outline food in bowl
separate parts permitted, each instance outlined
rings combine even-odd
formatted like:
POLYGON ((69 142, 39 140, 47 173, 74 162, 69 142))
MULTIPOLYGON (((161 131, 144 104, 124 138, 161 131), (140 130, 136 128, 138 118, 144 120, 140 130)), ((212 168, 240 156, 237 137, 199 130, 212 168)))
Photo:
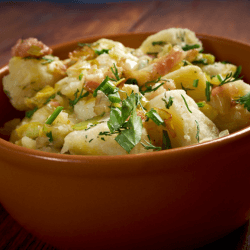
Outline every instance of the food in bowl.
POLYGON ((171 28, 157 33, 146 38, 138 49, 126 48, 122 43, 107 39, 100 39, 93 43, 78 43, 78 47, 70 53, 67 59, 61 60, 51 54, 53 50, 34 38, 24 40, 20 39, 12 49, 12 57, 9 64, 9 74, 3 78, 3 87, 12 104, 16 109, 26 111, 26 116, 22 121, 16 120, 9 122, 17 124, 10 137, 10 141, 18 145, 33 149, 54 153, 82 155, 112 155, 135 154, 165 149, 182 147, 214 139, 236 131, 250 124, 250 86, 241 79, 241 67, 228 62, 221 61, 217 62, 212 54, 203 53, 203 45, 193 32, 187 29, 171 28))

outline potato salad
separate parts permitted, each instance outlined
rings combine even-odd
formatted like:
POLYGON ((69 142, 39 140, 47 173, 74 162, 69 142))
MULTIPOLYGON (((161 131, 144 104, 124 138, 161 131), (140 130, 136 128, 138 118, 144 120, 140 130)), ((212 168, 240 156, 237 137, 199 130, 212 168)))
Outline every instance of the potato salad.
POLYGON ((195 33, 187 29, 171 28, 150 36, 136 49, 126 47, 119 42, 103 38, 93 43, 78 43, 74 51, 69 52, 68 58, 63 60, 53 55, 53 50, 34 38, 20 39, 12 49, 12 57, 9 63, 9 74, 3 78, 3 88, 13 106, 18 110, 25 111, 25 117, 17 122, 15 129, 11 133, 10 141, 15 144, 32 149, 55 153, 79 155, 112 155, 137 154, 180 147, 200 143, 217 138, 238 130, 250 124, 250 86, 241 79, 241 66, 237 66, 225 61, 217 61, 212 54, 204 53, 202 42, 196 37, 195 33))

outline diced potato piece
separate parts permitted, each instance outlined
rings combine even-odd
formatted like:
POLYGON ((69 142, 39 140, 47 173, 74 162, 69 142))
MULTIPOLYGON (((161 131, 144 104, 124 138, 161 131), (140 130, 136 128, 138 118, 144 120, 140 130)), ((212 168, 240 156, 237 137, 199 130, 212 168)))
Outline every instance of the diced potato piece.
POLYGON ((77 117, 80 121, 84 121, 92 118, 96 116, 97 115, 94 111, 95 103, 95 98, 91 98, 86 100, 84 99, 80 100, 74 107, 74 111, 77 117))
POLYGON ((3 85, 5 92, 7 92, 11 102, 14 107, 19 110, 28 110, 29 108, 25 102, 25 97, 33 97, 36 93, 47 85, 52 86, 60 79, 64 76, 65 72, 63 63, 56 57, 52 58, 58 63, 57 67, 52 68, 42 60, 28 58, 28 59, 17 57, 12 57, 9 63, 9 68, 10 74, 3 78, 3 85), (61 67, 61 72, 59 68, 61 67))
POLYGON ((219 136, 219 132, 214 123, 201 112, 198 107, 194 100, 187 95, 184 90, 170 90, 172 91, 167 91, 157 96, 149 102, 148 106, 148 110, 155 107, 161 109, 165 110, 172 115, 171 121, 173 129, 175 133, 169 133, 170 140, 173 148, 194 144, 204 139, 213 139, 219 136), (173 98, 173 102, 172 106, 168 109, 166 108, 164 100, 168 101, 171 96, 173 98), (185 104, 184 98, 188 104, 185 104), (189 110, 192 112, 190 114, 189 110))
POLYGON ((232 74, 234 74, 237 68, 235 65, 227 63, 228 64, 225 64, 220 62, 216 62, 216 63, 203 66, 201 66, 202 70, 211 76, 214 76, 220 74, 224 77, 228 74, 232 72, 232 74))
POLYGON ((200 45, 199 51, 200 50, 202 49, 202 45, 201 41, 197 38, 194 32, 188 29, 176 28, 172 28, 164 30, 163 30, 155 34, 150 36, 144 41, 140 47, 140 49, 145 53, 149 53, 147 52, 153 53, 157 53, 161 51, 163 47, 161 46, 165 44, 180 45, 178 46, 184 47, 186 44, 191 45, 197 44, 200 45), (153 46, 153 42, 162 42, 162 44, 162 45, 154 45, 153 46))
POLYGON ((207 80, 206 76, 198 66, 188 65, 168 74, 163 77, 165 79, 173 79, 175 83, 177 89, 181 89, 184 87, 187 91, 188 95, 190 96, 197 102, 206 100, 205 90, 206 88, 206 80, 207 80), (198 86, 194 88, 193 84, 194 80, 198 80, 196 79, 200 80, 198 82, 198 86), (193 89, 191 90, 187 90, 189 89, 193 89))
POLYGON ((217 127, 221 130, 228 129, 230 133, 238 130, 250 124, 250 113, 243 105, 237 104, 233 101, 236 99, 247 94, 250 90, 250 85, 239 79, 238 81, 227 83, 221 86, 217 87, 212 90, 210 105, 217 110, 218 114, 214 120, 213 120, 217 127))
MULTIPOLYGON (((129 154, 114 140, 117 134, 107 135, 99 135, 100 132, 110 132, 106 122, 104 122, 85 130, 78 131, 74 131, 69 134, 65 137, 65 142, 61 152, 62 153, 70 152, 70 154, 85 155, 124 155, 129 154)), ((139 143, 131 150, 130 154, 135 154, 148 152, 151 150, 147 150, 139 143)), ((147 134, 145 129, 143 129, 142 134, 142 141, 147 140, 148 142, 147 134)))

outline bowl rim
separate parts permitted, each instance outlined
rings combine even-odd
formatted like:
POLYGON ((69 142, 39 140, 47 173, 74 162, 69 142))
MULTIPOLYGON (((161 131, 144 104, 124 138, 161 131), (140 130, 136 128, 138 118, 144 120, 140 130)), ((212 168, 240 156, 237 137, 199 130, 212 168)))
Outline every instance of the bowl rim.
MULTIPOLYGON (((35 149, 31 149, 16 145, 10 142, 0 138, 0 155, 2 155, 6 152, 11 151, 12 154, 17 156, 22 155, 36 159, 41 159, 50 161, 80 163, 92 161, 96 160, 100 161, 101 160, 125 160, 132 161, 137 158, 150 158, 159 156, 160 157, 166 157, 170 154, 178 154, 181 152, 185 151, 189 152, 197 149, 198 148, 210 148, 215 144, 220 147, 230 142, 233 142, 242 138, 246 136, 250 136, 250 125, 237 131, 229 134, 229 135, 214 139, 204 142, 181 147, 158 151, 137 154, 115 155, 74 155, 55 153, 46 152, 35 149)), ((114 41, 117 37, 134 36, 132 35, 144 36, 148 36, 156 33, 159 31, 151 32, 134 32, 122 33, 103 35, 89 36, 50 46, 54 50, 60 49, 62 47, 72 46, 80 42, 92 40, 97 40, 101 38, 114 39, 114 41)), ((216 40, 233 44, 236 44, 250 49, 250 43, 247 43, 228 38, 215 35, 204 34, 200 33, 196 33, 196 36, 200 39, 207 39, 211 41, 216 40)), ((0 75, 8 74, 8 64, 7 64, 0 67, 0 75)))

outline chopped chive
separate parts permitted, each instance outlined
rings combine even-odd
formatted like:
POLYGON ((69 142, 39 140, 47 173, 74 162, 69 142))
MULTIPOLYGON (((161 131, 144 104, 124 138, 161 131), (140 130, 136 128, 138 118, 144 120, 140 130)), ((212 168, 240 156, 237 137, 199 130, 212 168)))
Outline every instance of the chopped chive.
POLYGON ((185 98, 184 97, 181 93, 182 99, 183 99, 186 106, 189 112, 192 113, 192 111, 190 110, 185 98))
POLYGON ((164 97, 165 97, 165 99, 163 98, 161 99, 165 102, 165 106, 168 110, 173 104, 173 100, 175 98, 171 96, 168 98, 168 102, 166 98, 166 92, 164 97))
POLYGON ((38 107, 35 107, 34 109, 27 111, 26 111, 25 115, 27 118, 31 118, 33 115, 38 109, 38 107))
POLYGON ((205 105, 205 103, 203 102, 198 102, 197 104, 199 108, 206 106, 205 105))
POLYGON ((210 91, 211 93, 210 88, 211 83, 208 81, 206 81, 205 96, 206 94, 207 102, 211 101, 210 100, 210 91))
POLYGON ((49 139, 49 142, 53 142, 53 140, 52 131, 48 132, 47 131, 46 135, 49 139))
POLYGON ((197 120, 195 120, 197 127, 196 140, 197 138, 198 144, 199 142, 199 137, 200 129, 199 124, 197 120))
POLYGON ((83 74, 84 73, 81 73, 78 78, 79 78, 80 82, 82 80, 83 74))
POLYGON ((96 97, 97 96, 97 92, 99 89, 100 91, 102 87, 108 82, 109 78, 107 75, 106 77, 100 85, 95 89, 93 93, 93 97, 96 97))
POLYGON ((216 75, 216 76, 220 83, 223 81, 223 78, 221 74, 220 74, 216 75))
POLYGON ((111 70, 115 77, 118 82, 120 79, 118 72, 118 70, 114 62, 113 66, 114 64, 114 68, 111 67, 111 70))
POLYGON ((235 73, 234 73, 233 77, 236 79, 238 79, 242 69, 242 66, 238 66, 235 73))
POLYGON ((82 88, 81 92, 80 93, 79 97, 77 97, 77 95, 79 91, 79 90, 78 88, 74 95, 75 97, 75 99, 73 100, 69 100, 69 102, 70 106, 74 107, 74 105, 76 105, 83 97, 87 97, 89 94, 89 92, 88 91, 83 94, 82 93, 84 89, 82 88))
POLYGON ((165 149, 171 149, 172 148, 170 139, 167 131, 165 130, 163 130, 163 143, 162 147, 163 151, 165 149))
POLYGON ((55 98, 55 94, 54 94, 48 98, 45 102, 44 105, 48 104, 51 100, 55 98))
POLYGON ((156 151, 160 151, 161 149, 161 147, 154 146, 153 144, 145 140, 143 140, 147 143, 145 144, 141 142, 140 142, 143 147, 147 150, 148 150, 152 149, 156 151))
POLYGON ((200 48, 200 45, 199 44, 189 45, 187 44, 181 48, 185 51, 186 51, 197 48, 200 48))
POLYGON ((45 124, 49 124, 49 125, 53 123, 53 122, 64 108, 65 107, 59 106, 58 106, 47 120, 45 123, 45 124))
POLYGON ((153 42, 152 43, 153 46, 158 45, 165 45, 167 43, 163 41, 155 41, 153 42))
POLYGON ((195 79, 193 82, 193 86, 195 87, 199 87, 198 86, 199 79, 195 79))

